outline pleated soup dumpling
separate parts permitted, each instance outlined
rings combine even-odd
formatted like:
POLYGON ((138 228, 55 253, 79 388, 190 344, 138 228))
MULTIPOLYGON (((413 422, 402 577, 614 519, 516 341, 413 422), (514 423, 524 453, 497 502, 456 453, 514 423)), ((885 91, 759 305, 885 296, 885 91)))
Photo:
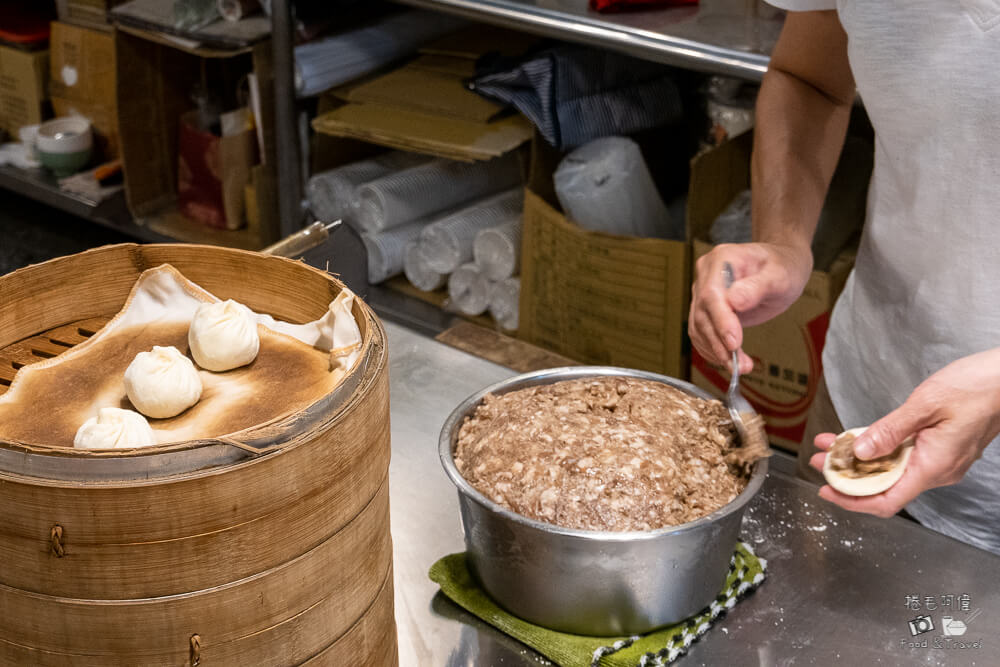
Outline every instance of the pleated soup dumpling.
POLYGON ((97 417, 93 417, 85 421, 76 432, 74 439, 74 447, 84 449, 108 449, 142 447, 156 444, 154 433, 145 417, 135 411, 116 408, 101 408, 97 417))
POLYGON ((173 418, 199 401, 202 391, 202 383, 194 364, 175 347, 154 346, 152 351, 138 353, 125 372, 124 381, 127 395, 133 406, 145 416, 155 418, 173 418))
POLYGON ((214 303, 204 303, 198 307, 190 325, 188 339, 192 355, 199 366, 210 371, 226 371, 250 364, 256 359, 260 343, 255 316, 249 308, 233 300, 227 300, 214 303))

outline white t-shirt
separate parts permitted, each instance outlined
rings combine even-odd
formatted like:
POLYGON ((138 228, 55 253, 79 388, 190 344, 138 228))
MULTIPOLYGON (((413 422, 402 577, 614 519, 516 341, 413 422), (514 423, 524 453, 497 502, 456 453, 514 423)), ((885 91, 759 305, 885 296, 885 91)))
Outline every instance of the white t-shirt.
MULTIPOLYGON (((860 94, 876 132, 875 162, 868 199, 866 225, 855 267, 834 310, 823 357, 825 375, 834 406, 845 427, 867 425, 899 406, 917 385, 934 372, 958 358, 1000 346, 1000 3, 995 0, 878 0, 770 0, 789 10, 836 9, 848 37, 849 60, 860 94)), ((930 528, 1000 554, 1000 445, 993 441, 958 485, 926 491, 907 507, 909 512, 930 528)))

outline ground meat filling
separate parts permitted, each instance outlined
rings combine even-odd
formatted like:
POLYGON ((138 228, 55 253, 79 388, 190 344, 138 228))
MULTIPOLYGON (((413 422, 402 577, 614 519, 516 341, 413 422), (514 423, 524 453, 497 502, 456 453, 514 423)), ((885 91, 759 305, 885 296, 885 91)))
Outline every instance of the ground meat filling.
POLYGON ((853 447, 856 437, 853 433, 846 433, 839 434, 829 452, 831 468, 846 477, 855 478, 870 476, 886 472, 893 468, 900 460, 903 454, 903 447, 898 448, 893 452, 885 456, 869 460, 862 460, 855 457, 853 447))
POLYGON ((565 527, 607 531, 650 530, 689 522, 715 511, 733 500, 746 487, 747 477, 739 467, 727 463, 727 456, 736 445, 736 435, 726 409, 720 402, 703 400, 661 383, 627 378, 587 378, 528 388, 497 396, 487 395, 472 417, 466 419, 459 432, 454 461, 462 475, 479 491, 502 506, 524 516, 565 527))

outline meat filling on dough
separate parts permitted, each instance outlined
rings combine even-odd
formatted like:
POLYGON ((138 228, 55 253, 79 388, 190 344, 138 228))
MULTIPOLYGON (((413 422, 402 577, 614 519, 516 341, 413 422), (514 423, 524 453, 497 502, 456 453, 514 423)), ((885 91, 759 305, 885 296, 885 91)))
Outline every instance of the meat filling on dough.
POLYGON ((564 381, 486 397, 473 415, 461 426, 454 458, 459 471, 475 488, 500 505, 526 517, 566 527, 608 531, 650 530, 685 523, 709 514, 732 501, 746 486, 747 474, 726 460, 738 443, 731 420, 722 402, 702 400, 662 383, 619 377, 605 377, 564 381))
POLYGON ((870 460, 860 460, 854 454, 853 447, 856 437, 853 433, 845 432, 838 436, 828 454, 831 459, 831 467, 840 474, 852 478, 859 478, 887 472, 898 463, 903 455, 903 447, 898 448, 888 455, 870 460))

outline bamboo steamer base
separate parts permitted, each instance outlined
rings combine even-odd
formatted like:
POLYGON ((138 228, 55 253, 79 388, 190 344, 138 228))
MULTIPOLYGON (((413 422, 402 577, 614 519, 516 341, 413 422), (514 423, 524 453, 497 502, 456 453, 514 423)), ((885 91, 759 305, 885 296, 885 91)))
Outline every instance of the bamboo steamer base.
MULTIPOLYGON (((393 577, 390 570, 375 600, 356 623, 334 642, 300 664, 313 667, 394 667, 398 664, 398 651, 394 618, 393 577)), ((106 656, 57 653, 34 649, 0 640, 0 664, 9 665, 47 667, 63 667, 68 664, 78 667, 103 667, 109 664, 106 656)), ((192 664, 191 643, 188 636, 176 654, 159 662, 136 661, 130 664, 177 666, 192 664)), ((202 644, 199 650, 200 663, 206 667, 231 661, 224 648, 202 644)), ((280 645, 273 647, 273 661, 247 661, 239 664, 250 665, 291 664, 292 652, 286 651, 280 645)))
POLYGON ((143 665, 175 665, 187 652, 188 637, 199 634, 204 652, 213 653, 226 664, 298 664, 326 645, 324 637, 341 635, 355 622, 380 590, 391 567, 391 544, 388 531, 388 487, 386 483, 371 504, 340 532, 308 553, 275 569, 223 587, 166 598, 115 601, 70 599, 45 596, 0 586, 1 639, 45 652, 101 656, 105 662, 122 654, 143 665), (256 607, 256 613, 234 613, 256 607), (136 630, 156 628, 155 632, 136 630))
MULTIPOLYGON (((304 430, 276 425, 277 446, 232 463, 161 477, 92 481, 84 474, 95 453, 32 447, 31 456, 58 457, 80 467, 82 478, 47 479, 0 468, 0 636, 0 665, 374 665, 396 665, 397 652, 393 606, 388 501, 389 417, 387 363, 384 333, 369 307, 357 300, 353 311, 363 335, 363 360, 347 400, 331 404, 304 430)), ((343 286, 335 278, 300 263, 238 250, 181 245, 155 246, 123 245, 97 249, 0 276, 0 395, 21 366, 57 355, 84 340, 121 307, 141 271, 166 262, 219 298, 232 298, 283 320, 300 323, 319 318, 343 286)), ((142 457, 194 446, 184 443, 147 448, 142 457)), ((23 453, 23 445, 0 440, 0 448, 23 453)))

